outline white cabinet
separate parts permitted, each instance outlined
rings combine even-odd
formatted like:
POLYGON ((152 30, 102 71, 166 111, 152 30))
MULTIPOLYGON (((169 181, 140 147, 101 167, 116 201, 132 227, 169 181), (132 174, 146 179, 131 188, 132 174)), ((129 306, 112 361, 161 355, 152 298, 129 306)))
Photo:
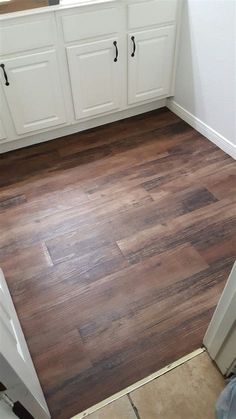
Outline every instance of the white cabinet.
POLYGON ((0 102, 0 118, 3 123, 3 129, 0 121, 0 152, 62 136, 108 122, 140 113, 152 108, 163 105, 162 99, 173 94, 176 48, 176 37, 180 16, 180 0, 128 0, 124 2, 97 2, 92 0, 87 4, 62 5, 52 11, 47 8, 45 13, 34 11, 12 17, 8 15, 0 16, 0 66, 0 102), (5 85, 7 76, 10 85, 5 85))
POLYGON ((2 60, 0 64, 4 64, 5 75, 2 67, 0 69, 1 75, 0 75, 7 102, 17 134, 22 134, 51 127, 66 123, 63 94, 60 79, 56 51, 53 49, 49 51, 11 58, 2 60), (5 82, 7 76, 9 85, 5 82))
POLYGON ((6 139, 6 135, 4 127, 2 122, 0 119, 0 141, 4 140, 6 139))
POLYGON ((84 118, 105 113, 114 110, 119 109, 121 101, 122 79, 122 74, 121 65, 124 66, 122 62, 120 52, 119 54, 120 43, 118 37, 113 38, 86 44, 73 46, 67 48, 67 52, 73 99, 76 119, 84 118))
POLYGON ((150 0, 146 1, 140 1, 136 3, 132 1, 128 3, 128 26, 129 30, 136 30, 139 28, 145 28, 150 27, 156 25, 165 25, 167 26, 175 22, 177 16, 178 4, 178 0, 150 0))
POLYGON ((171 82, 173 64, 175 31, 174 26, 170 26, 157 29, 143 31, 132 33, 128 35, 128 103, 131 104, 157 98, 160 96, 168 96, 170 88, 171 82))

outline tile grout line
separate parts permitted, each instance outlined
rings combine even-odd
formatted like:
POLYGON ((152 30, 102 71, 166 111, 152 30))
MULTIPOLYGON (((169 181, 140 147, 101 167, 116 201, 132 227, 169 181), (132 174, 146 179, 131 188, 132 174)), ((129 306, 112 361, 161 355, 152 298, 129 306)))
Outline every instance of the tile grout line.
POLYGON ((131 405, 135 415, 137 419, 141 419, 140 415, 139 414, 138 409, 134 403, 133 402, 131 398, 130 394, 127 394, 127 397, 131 405))
POLYGON ((140 380, 133 384, 98 403, 84 411, 72 417, 71 419, 82 419, 102 408, 120 398, 127 395, 135 390, 148 383, 163 375, 188 361, 206 351, 205 347, 201 347, 171 363, 156 372, 141 380, 140 380))

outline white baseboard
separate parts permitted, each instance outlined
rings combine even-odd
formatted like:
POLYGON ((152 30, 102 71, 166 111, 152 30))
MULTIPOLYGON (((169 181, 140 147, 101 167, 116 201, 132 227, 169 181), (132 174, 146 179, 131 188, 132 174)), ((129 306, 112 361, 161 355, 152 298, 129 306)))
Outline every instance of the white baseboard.
POLYGON ((166 106, 166 97, 155 101, 136 106, 133 106, 123 110, 116 112, 111 113, 103 116, 91 118, 91 119, 78 122, 74 124, 63 126, 60 128, 53 129, 42 132, 29 135, 25 137, 16 139, 11 141, 7 141, 7 140, 0 142, 0 154, 13 150, 39 143, 51 140, 72 134, 96 127, 127 118, 158 109, 166 106))
POLYGON ((236 146, 224 137, 209 126, 199 119, 176 102, 171 98, 167 100, 167 107, 173 112, 199 132, 229 155, 236 160, 236 146))

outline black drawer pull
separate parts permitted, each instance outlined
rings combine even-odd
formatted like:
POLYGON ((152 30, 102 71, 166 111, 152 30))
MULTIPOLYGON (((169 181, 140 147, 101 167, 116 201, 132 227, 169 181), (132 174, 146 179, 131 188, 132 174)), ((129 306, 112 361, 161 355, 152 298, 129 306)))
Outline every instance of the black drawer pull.
POLYGON ((1 69, 2 68, 5 79, 5 85, 8 86, 9 86, 9 83, 7 75, 5 68, 5 65, 4 64, 0 64, 1 69))
POLYGON ((113 43, 114 47, 115 45, 116 55, 114 59, 114 62, 117 62, 118 60, 118 50, 117 41, 114 41, 113 43))
POLYGON ((133 43, 133 52, 131 53, 131 57, 134 57, 135 56, 136 46, 135 41, 135 37, 133 36, 131 36, 131 40, 133 43))

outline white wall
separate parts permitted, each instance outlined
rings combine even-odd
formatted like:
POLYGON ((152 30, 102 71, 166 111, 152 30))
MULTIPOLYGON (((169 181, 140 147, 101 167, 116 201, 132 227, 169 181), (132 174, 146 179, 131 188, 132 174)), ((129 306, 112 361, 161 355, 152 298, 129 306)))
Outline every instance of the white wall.
POLYGON ((178 105, 198 119, 197 123, 203 123, 203 128, 212 130, 213 137, 219 135, 219 141, 228 141, 232 152, 236 151, 236 0, 183 0, 183 10, 181 26, 179 52, 177 63, 177 69, 174 102, 178 113, 178 105))

